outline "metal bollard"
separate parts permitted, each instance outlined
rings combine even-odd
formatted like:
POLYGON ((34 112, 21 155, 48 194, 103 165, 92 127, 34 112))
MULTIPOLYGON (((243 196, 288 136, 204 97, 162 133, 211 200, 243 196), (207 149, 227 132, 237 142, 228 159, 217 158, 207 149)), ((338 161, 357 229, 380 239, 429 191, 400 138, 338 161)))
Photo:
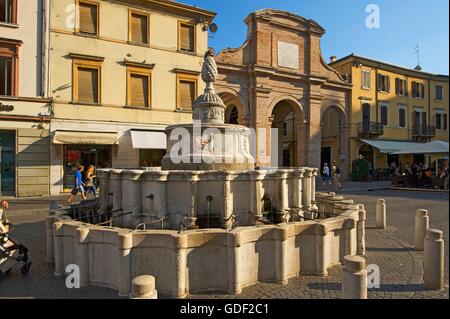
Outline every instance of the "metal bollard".
POLYGON ((381 229, 385 229, 387 228, 386 224, 386 206, 385 201, 384 199, 380 199, 377 201, 376 208, 376 228, 381 229))
POLYGON ((423 209, 420 209, 416 211, 415 220, 415 249, 421 251, 425 250, 424 249, 424 244, 426 233, 426 232, 429 228, 429 214, 427 210, 423 209))
POLYGON ((366 263, 364 258, 359 256, 345 256, 343 261, 342 282, 342 299, 367 299, 367 276, 366 263))
POLYGON ((147 275, 143 275, 135 278, 132 281, 132 292, 130 295, 130 299, 157 299, 157 291, 155 288, 155 278, 152 276, 147 275))
POLYGON ((443 232, 438 230, 432 229, 428 229, 426 233, 424 248, 424 286, 426 289, 439 290, 444 289, 444 247, 443 232))

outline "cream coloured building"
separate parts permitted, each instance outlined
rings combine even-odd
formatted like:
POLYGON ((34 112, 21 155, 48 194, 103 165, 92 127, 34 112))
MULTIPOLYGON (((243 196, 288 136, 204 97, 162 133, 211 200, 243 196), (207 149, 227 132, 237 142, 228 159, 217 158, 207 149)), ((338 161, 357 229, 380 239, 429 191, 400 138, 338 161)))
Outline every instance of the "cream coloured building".
POLYGON ((49 194, 49 127, 51 107, 51 102, 46 91, 47 57, 46 43, 47 23, 48 6, 46 0, 0 0, 0 196, 40 196, 49 194))
POLYGON ((135 1, 63 0, 51 0, 50 57, 50 84, 54 105, 50 131, 51 137, 51 194, 58 194, 73 187, 73 167, 78 164, 92 164, 99 167, 128 168, 159 165, 166 148, 164 130, 169 124, 192 122, 191 102, 205 87, 199 76, 204 55, 208 46, 208 26, 216 13, 172 1, 160 0, 135 1))

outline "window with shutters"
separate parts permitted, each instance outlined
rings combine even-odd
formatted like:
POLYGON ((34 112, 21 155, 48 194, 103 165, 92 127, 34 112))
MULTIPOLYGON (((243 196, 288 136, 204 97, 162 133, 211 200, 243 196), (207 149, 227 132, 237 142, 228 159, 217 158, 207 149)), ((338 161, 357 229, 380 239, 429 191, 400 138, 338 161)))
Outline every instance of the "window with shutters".
POLYGON ((384 103, 380 104, 380 114, 381 124, 385 126, 388 126, 388 104, 384 103))
POLYGON ((83 33, 94 35, 98 35, 98 28, 99 16, 98 3, 92 2, 78 1, 79 15, 79 23, 78 32, 83 33))
POLYGON ((386 75, 380 74, 378 74, 378 91, 383 92, 390 92, 390 77, 386 75))
POLYGON ((0 0, 0 22, 12 24, 16 24, 17 22, 17 0, 0 0))
POLYGON ((191 24, 179 22, 179 51, 195 52, 195 26, 191 24))
POLYGON ((447 114, 442 110, 436 110, 435 115, 435 121, 436 129, 439 130, 444 130, 446 131, 448 126, 447 119, 447 114))
POLYGON ((127 71, 128 75, 127 88, 128 88, 127 97, 127 105, 132 107, 151 108, 151 70, 135 68, 131 68, 129 67, 127 71))
POLYGON ((0 95, 9 96, 18 96, 18 58, 19 48, 22 42, 13 40, 7 40, 3 41, 0 41, 0 95))
POLYGON ((197 95, 197 76, 186 74, 177 74, 177 109, 190 110, 192 109, 192 104, 195 99, 197 95))
POLYGON ((371 74, 370 70, 362 70, 362 88, 365 89, 370 89, 371 87, 371 74))
POLYGON ((73 93, 73 97, 74 103, 91 104, 101 104, 101 61, 78 60, 74 60, 74 74, 73 93))
POLYGON ((399 127, 400 128, 407 128, 407 106, 403 105, 399 105, 398 111, 399 127))
POLYGON ((395 90, 397 95, 402 96, 407 96, 408 94, 407 84, 407 80, 399 78, 396 78, 395 81, 395 90))
POLYGON ((413 81, 412 84, 412 96, 415 98, 425 98, 425 85, 426 84, 413 81))
POLYGON ((136 44, 149 44, 149 16, 146 14, 130 11, 129 12, 129 42, 136 44))

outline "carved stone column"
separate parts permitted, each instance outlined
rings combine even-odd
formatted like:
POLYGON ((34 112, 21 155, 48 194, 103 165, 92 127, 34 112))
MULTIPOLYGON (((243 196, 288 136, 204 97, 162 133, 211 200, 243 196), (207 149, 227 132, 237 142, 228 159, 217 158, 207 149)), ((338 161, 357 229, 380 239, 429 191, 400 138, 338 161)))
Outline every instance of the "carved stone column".
POLYGON ((198 229, 197 222, 197 205, 196 201, 197 195, 197 187, 199 179, 198 174, 198 173, 193 172, 189 172, 190 175, 188 180, 190 187, 190 206, 188 212, 188 214, 185 225, 187 229, 191 230, 194 229, 198 229))
POLYGON ((106 212, 108 207, 109 202, 110 184, 109 180, 110 176, 110 172, 105 170, 97 170, 97 175, 99 179, 100 185, 100 211, 102 214, 106 212))
POLYGON ((255 220, 255 224, 263 224, 259 221, 263 218, 261 205, 262 201, 263 194, 262 181, 264 177, 264 173, 260 171, 249 171, 250 177, 250 181, 251 185, 250 188, 250 208, 251 212, 254 216, 255 220))
POLYGON ((313 169, 312 171, 311 182, 311 206, 313 210, 317 210, 318 209, 316 199, 316 182, 318 174, 318 170, 317 169, 313 169))
POLYGON ((312 208, 311 193, 311 187, 312 169, 306 167, 303 180, 303 188, 302 195, 303 201, 302 199, 303 209, 306 210, 311 210, 312 208))
POLYGON ((122 183, 121 178, 122 180, 121 170, 111 170, 110 175, 110 183, 111 181, 110 188, 110 192, 112 193, 112 197, 113 211, 116 212, 122 209, 122 183))
POLYGON ((303 190, 302 186, 304 175, 305 170, 301 169, 296 169, 293 174, 293 207, 292 207, 296 212, 300 213, 302 209, 303 205, 303 201, 302 194, 303 190))
POLYGON ((223 182, 223 220, 222 224, 224 229, 229 230, 232 228, 233 222, 232 217, 231 219, 233 212, 233 199, 231 193, 231 183, 232 175, 226 172, 221 172, 219 175, 220 180, 224 181, 223 182))
POLYGON ((132 212, 132 215, 124 215, 124 227, 131 227, 143 221, 142 208, 142 200, 140 182, 139 180, 143 172, 144 171, 132 170, 122 171, 122 207, 125 214, 132 212))
POLYGON ((277 206, 277 215, 279 216, 276 216, 275 220, 280 222, 283 223, 288 221, 287 215, 286 215, 289 208, 288 197, 287 176, 288 172, 285 170, 280 170, 277 172, 278 186, 278 202, 276 206, 277 206))

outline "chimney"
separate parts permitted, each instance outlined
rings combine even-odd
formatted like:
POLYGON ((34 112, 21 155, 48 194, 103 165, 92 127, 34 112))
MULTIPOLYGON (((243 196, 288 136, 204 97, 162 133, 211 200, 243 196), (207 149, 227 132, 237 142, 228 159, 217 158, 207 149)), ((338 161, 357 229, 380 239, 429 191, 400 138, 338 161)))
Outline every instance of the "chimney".
POLYGON ((335 56, 331 56, 330 59, 330 63, 332 63, 336 61, 337 59, 337 57, 335 56))

